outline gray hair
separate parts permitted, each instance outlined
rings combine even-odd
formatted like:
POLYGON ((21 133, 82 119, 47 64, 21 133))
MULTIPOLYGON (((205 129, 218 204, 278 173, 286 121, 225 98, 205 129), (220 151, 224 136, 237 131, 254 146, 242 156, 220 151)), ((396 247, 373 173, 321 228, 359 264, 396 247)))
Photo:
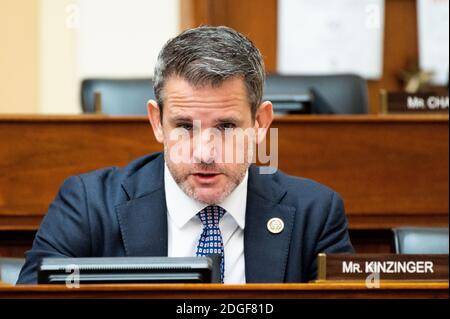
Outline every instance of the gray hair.
POLYGON ((205 85, 220 86, 224 81, 237 77, 244 79, 246 85, 253 119, 259 106, 262 102, 265 74, 264 63, 260 52, 249 38, 228 27, 209 27, 205 26, 185 31, 167 42, 159 54, 154 74, 154 85, 155 95, 162 114, 163 108, 163 91, 166 80, 172 76, 179 76, 195 87, 200 87, 205 85))

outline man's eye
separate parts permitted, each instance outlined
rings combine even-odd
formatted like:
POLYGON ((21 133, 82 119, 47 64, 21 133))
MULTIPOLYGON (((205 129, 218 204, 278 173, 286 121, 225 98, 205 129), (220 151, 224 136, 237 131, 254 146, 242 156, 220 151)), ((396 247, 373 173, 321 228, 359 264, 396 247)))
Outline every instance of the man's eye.
POLYGON ((219 129, 224 130, 228 129, 232 129, 236 128, 236 125, 233 123, 224 123, 219 125, 219 129))
POLYGON ((186 130, 190 130, 188 131, 192 130, 193 126, 192 124, 186 123, 181 123, 183 124, 179 124, 178 123, 177 128, 182 128, 186 130))

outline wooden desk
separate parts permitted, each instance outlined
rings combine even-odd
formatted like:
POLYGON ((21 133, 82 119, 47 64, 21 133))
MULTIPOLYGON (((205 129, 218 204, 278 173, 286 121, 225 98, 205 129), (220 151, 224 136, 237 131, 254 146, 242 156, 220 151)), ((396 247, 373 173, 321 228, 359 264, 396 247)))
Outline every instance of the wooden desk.
MULTIPOLYGON (((384 231, 384 248, 367 252, 389 252, 388 229, 399 226, 448 226, 449 193, 449 115, 368 115, 364 116, 293 116, 277 118, 272 125, 279 129, 279 167, 289 174, 311 178, 331 187, 340 193, 344 199, 351 231, 367 230, 384 231)), ((64 179, 70 176, 109 166, 122 166, 140 156, 161 150, 161 145, 157 144, 146 117, 112 117, 87 115, 83 116, 0 116, 0 231, 7 232, 3 241, 13 242, 17 237, 15 232, 35 231, 64 179)), ((379 233, 369 235, 376 241, 380 237, 379 233)))
MULTIPOLYGON (((449 159, 449 138, 448 115, 430 116, 294 116, 276 119, 273 126, 279 128, 279 167, 289 174, 311 178, 330 186, 343 195, 352 229, 377 229, 403 225, 444 226, 448 223, 449 159)), ((86 116, 64 117, 26 116, 0 116, 0 230, 35 230, 64 179, 71 175, 115 165, 123 166, 135 158, 161 149, 154 139, 151 129, 145 117, 120 117, 86 116)))
POLYGON ((99 298, 134 298, 143 299, 147 298, 162 299, 291 299, 307 298, 316 299, 344 298, 348 299, 365 298, 369 299, 374 298, 435 298, 448 299, 449 293, 449 283, 382 283, 379 289, 367 289, 364 283, 346 283, 330 282, 328 283, 294 284, 263 284, 233 285, 130 285, 102 285, 84 286, 79 289, 68 289, 64 287, 52 286, 0 286, 0 299, 5 298, 49 298, 53 299, 70 298, 94 299, 99 298))

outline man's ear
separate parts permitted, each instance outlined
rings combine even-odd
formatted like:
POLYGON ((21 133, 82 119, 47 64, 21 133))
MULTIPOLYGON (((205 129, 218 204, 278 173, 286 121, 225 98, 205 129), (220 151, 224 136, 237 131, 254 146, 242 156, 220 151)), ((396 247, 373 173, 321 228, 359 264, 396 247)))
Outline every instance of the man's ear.
POLYGON ((271 125, 273 120, 273 106, 271 102, 269 101, 265 101, 267 102, 262 103, 258 110, 257 111, 255 119, 255 127, 256 131, 257 141, 258 144, 264 141, 265 138, 267 134, 267 132, 271 125))
POLYGON ((157 141, 160 143, 164 143, 164 138, 161 120, 161 112, 159 107, 156 101, 152 100, 149 100, 147 105, 148 117, 157 141))

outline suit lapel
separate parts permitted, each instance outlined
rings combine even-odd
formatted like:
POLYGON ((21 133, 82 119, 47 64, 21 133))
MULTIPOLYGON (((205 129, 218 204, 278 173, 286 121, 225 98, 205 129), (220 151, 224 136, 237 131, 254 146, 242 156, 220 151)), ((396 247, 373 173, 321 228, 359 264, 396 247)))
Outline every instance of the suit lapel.
POLYGON ((295 208, 280 203, 286 192, 268 176, 259 175, 257 167, 252 166, 249 175, 249 180, 244 241, 245 260, 246 270, 246 279, 247 283, 276 282, 284 282, 285 273, 294 222, 295 212, 295 208), (268 230, 267 222, 273 218, 280 218, 284 223, 284 230, 279 234, 273 234, 268 230))
POLYGON ((168 252, 167 236, 167 212, 164 187, 164 165, 163 156, 159 155, 129 178, 121 185, 130 198, 127 202, 117 205, 116 209, 125 250, 127 256, 167 256, 168 252))

